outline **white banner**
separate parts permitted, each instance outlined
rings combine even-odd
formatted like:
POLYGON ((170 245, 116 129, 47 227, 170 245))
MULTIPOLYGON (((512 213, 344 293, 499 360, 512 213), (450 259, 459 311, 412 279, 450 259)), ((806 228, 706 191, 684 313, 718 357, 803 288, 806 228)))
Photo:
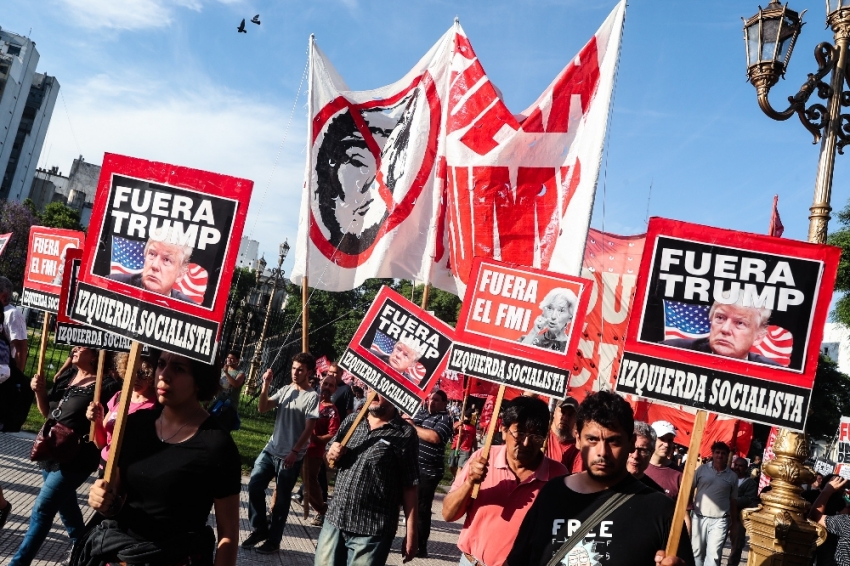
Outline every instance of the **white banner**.
POLYGON ((309 286, 338 292, 356 287, 368 278, 387 277, 424 281, 462 296, 473 257, 480 256, 577 276, 580 272, 602 155, 625 10, 625 1, 618 4, 597 32, 531 107, 521 114, 511 114, 485 72, 461 26, 456 23, 401 81, 372 91, 351 91, 314 43, 311 47, 309 149, 293 283, 309 274, 309 286))

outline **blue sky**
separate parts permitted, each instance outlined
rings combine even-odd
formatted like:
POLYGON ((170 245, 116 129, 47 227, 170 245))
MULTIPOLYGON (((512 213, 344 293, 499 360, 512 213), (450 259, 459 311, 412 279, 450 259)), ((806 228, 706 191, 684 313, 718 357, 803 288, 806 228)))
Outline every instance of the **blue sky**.
MULTIPOLYGON (((504 0, 457 1, 316 0, 299 2, 275 0, 5 0, 0 27, 33 37, 41 56, 39 70, 57 76, 62 88, 39 165, 57 165, 66 173, 77 154, 99 163, 104 152, 117 152, 250 178, 257 184, 245 232, 260 241, 267 258, 276 256, 277 244, 287 237, 294 246, 303 169, 306 115, 304 84, 285 143, 284 134, 305 67, 307 41, 311 32, 352 89, 374 88, 398 80, 459 17, 483 65, 515 113, 529 106, 597 29, 616 2, 612 0, 504 0), (240 20, 260 13, 262 26, 248 25, 248 34, 235 32, 240 20)), ((757 2, 668 0, 661 2, 632 2, 628 9, 608 145, 600 178, 592 226, 627 235, 645 230, 646 213, 738 230, 766 232, 773 194, 778 194, 787 237, 805 240, 819 150, 796 118, 778 124, 759 111, 754 89, 746 80, 741 18, 757 11, 757 2)), ((809 11, 785 80, 775 87, 771 98, 778 107, 817 68, 812 54, 816 44, 829 39, 822 0, 794 0, 791 8, 809 11)), ((842 209, 850 196, 850 157, 838 156, 833 197, 833 208, 842 209)))

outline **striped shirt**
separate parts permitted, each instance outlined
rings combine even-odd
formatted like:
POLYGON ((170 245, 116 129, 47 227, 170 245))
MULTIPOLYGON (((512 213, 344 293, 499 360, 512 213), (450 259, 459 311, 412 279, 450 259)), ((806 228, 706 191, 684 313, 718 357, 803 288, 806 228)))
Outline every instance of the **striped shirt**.
MULTIPOLYGON (((339 529, 358 535, 373 536, 389 534, 397 530, 399 509, 402 503, 403 488, 417 485, 419 480, 418 445, 415 429, 397 415, 391 421, 376 429, 371 429, 367 418, 363 419, 354 431, 347 445, 348 451, 335 463, 338 473, 332 498, 325 519, 339 529)), ((352 414, 345 419, 328 446, 340 441, 348 431, 356 415, 352 414)))
POLYGON ((442 477, 444 472, 445 448, 452 436, 453 423, 446 410, 432 415, 423 405, 413 418, 416 426, 435 431, 439 438, 439 442, 435 444, 419 439, 419 466, 421 475, 429 477, 442 477))

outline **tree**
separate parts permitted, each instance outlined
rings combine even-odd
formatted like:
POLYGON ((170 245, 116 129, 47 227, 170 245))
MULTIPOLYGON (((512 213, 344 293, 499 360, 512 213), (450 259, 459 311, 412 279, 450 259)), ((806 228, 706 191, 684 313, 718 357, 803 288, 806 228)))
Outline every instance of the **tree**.
MULTIPOLYGON (((436 288, 432 286, 429 292, 429 298, 426 310, 433 311, 436 317, 453 327, 456 326, 462 302, 460 298, 453 294, 436 288)), ((411 295, 411 281, 405 280, 401 280, 398 285, 396 290, 403 296, 421 307, 424 285, 416 285, 411 295)))
POLYGON ((838 370, 837 364, 825 356, 821 356, 816 370, 815 385, 812 394, 806 428, 807 433, 812 437, 819 439, 832 438, 836 432, 842 415, 850 415, 850 377, 838 370))
POLYGON ((15 289, 20 290, 22 286, 28 250, 29 234, 31 226, 38 224, 38 220, 31 210, 22 203, 14 201, 0 201, 0 233, 12 233, 12 237, 0 257, 0 274, 10 279, 15 289))
POLYGON ((60 202, 54 202, 47 205, 41 215, 41 225, 49 227, 77 230, 83 230, 80 220, 80 213, 60 202))
POLYGON ((838 299, 831 315, 833 321, 841 323, 850 328, 850 201, 844 209, 837 214, 837 220, 840 228, 828 236, 828 244, 840 247, 842 251, 835 286, 835 291, 840 291, 844 294, 838 299))

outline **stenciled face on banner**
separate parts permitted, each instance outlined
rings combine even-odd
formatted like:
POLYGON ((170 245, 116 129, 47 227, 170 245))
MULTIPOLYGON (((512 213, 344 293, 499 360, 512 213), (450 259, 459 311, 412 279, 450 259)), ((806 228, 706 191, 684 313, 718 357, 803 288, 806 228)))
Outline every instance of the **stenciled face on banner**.
POLYGON ((439 130, 440 104, 432 78, 426 72, 420 80, 391 98, 353 105, 342 97, 335 98, 317 113, 313 125, 314 139, 313 143, 314 173, 311 179, 311 240, 325 256, 345 266, 359 265, 368 258, 376 242, 409 215, 434 167, 439 130), (413 131, 427 133, 423 138, 410 138, 413 131))
POLYGON ((448 369, 468 375, 551 396, 563 397, 566 388, 580 329, 586 314, 591 282, 584 279, 477 258, 464 299, 456 336, 455 344, 448 369))
POLYGON ((61 289, 66 256, 69 250, 83 247, 85 240, 85 233, 77 231, 37 226, 33 226, 30 230, 28 254, 23 287, 21 306, 33 308, 56 314, 59 308, 59 296, 61 289))
POLYGON ((803 425, 837 264, 834 248, 769 237, 740 233, 654 218, 650 225, 633 312, 628 331, 625 360, 632 360, 620 369, 617 389, 665 401, 704 407, 720 413, 800 430, 803 425), (653 364, 645 355, 666 363, 653 364))
POLYGON ((72 314, 74 320, 107 331, 124 335, 148 345, 208 362, 214 359, 214 352, 253 183, 247 180, 166 164, 107 154, 102 168, 90 226, 91 237, 84 256, 72 314))
POLYGON ((348 371, 394 403, 403 413, 414 414, 443 372, 454 333, 452 328, 387 287, 383 287, 377 296, 354 336, 348 349, 339 362, 340 367, 348 371))

